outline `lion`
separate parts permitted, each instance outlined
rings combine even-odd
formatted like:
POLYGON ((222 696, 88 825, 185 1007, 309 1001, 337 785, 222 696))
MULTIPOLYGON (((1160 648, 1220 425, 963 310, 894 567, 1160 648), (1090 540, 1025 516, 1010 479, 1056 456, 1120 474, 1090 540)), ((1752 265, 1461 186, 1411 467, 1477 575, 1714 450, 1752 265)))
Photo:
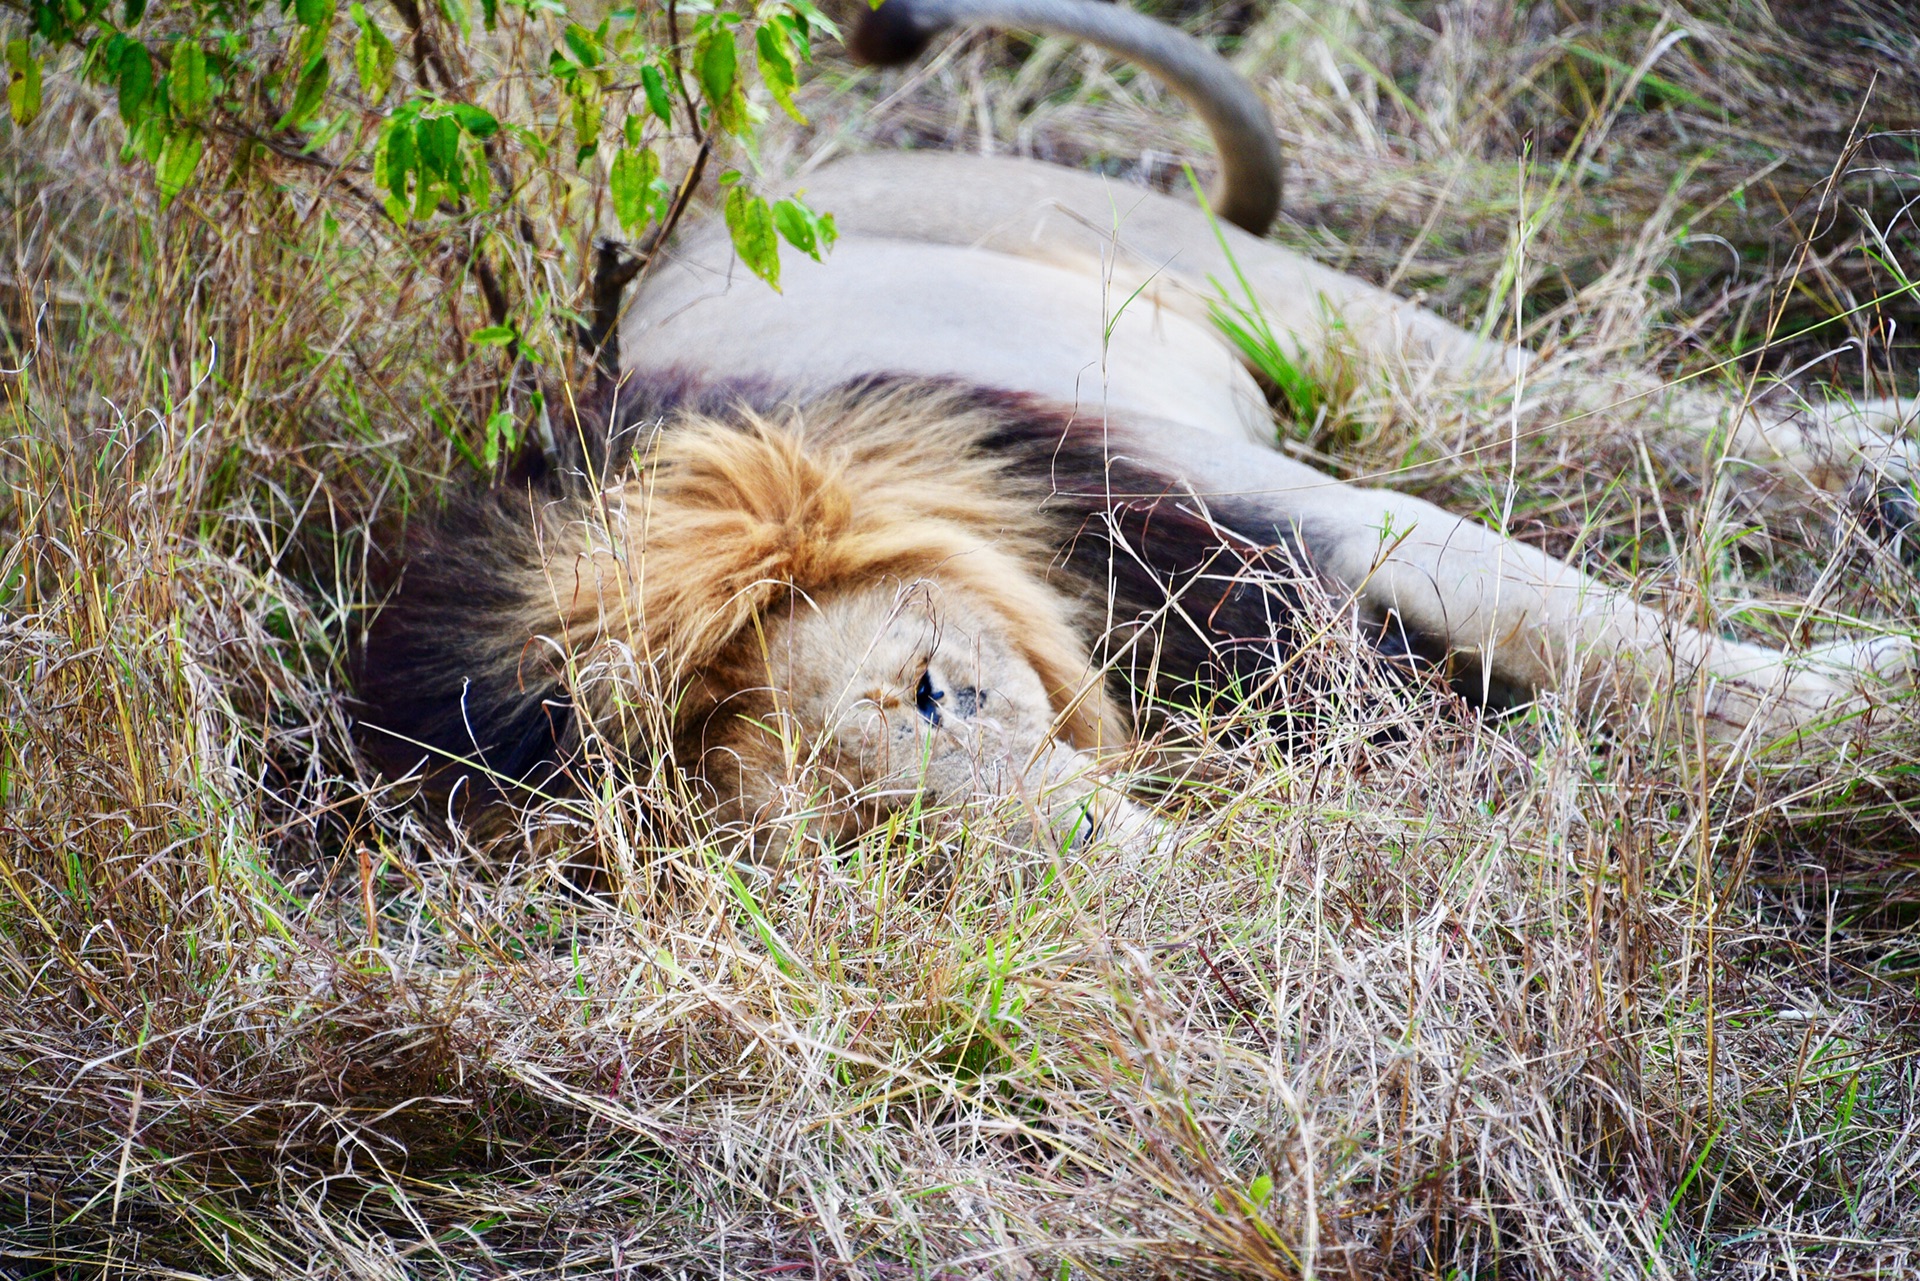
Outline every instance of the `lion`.
MULTIPOLYGON (((1209 315, 1215 280, 1237 280, 1275 333, 1311 349, 1336 325, 1367 359, 1518 378, 1531 357, 1261 239, 1281 203, 1281 152, 1254 91, 1199 42, 1140 15, 1092 0, 886 0, 863 20, 849 47, 870 63, 904 62, 949 24, 976 21, 1069 34, 1124 54, 1167 80, 1210 124, 1222 170, 1208 208, 1051 165, 1007 158, 914 154, 858 156, 807 176, 808 198, 836 215, 840 237, 825 263, 793 262, 776 293, 736 269, 724 227, 698 229, 653 262, 618 330, 620 371, 509 485, 459 499, 411 540, 400 585, 369 628, 357 683, 365 722, 385 759, 487 803, 564 787, 586 756, 672 761, 745 848, 775 854, 799 827, 842 838, 908 809, 1012 800, 1054 839, 1164 840, 1154 815, 1108 781, 1106 767, 1139 733, 1132 690, 1180 700, 1252 685, 1287 661, 1308 595, 1332 596, 1390 666, 1441 665, 1483 703, 1561 691, 1620 721, 1663 691, 1693 688, 1708 734, 1726 745, 1809 739, 1859 726, 1909 663, 1905 642, 1870 636, 1796 654, 1722 638, 1668 616, 1484 525, 1403 493, 1340 483, 1277 451, 1268 398, 1209 315)), ((1802 422, 1697 398, 1683 405, 1750 459, 1811 473, 1830 458, 1802 422)), ((1827 416, 1864 449, 1886 411, 1827 416)))

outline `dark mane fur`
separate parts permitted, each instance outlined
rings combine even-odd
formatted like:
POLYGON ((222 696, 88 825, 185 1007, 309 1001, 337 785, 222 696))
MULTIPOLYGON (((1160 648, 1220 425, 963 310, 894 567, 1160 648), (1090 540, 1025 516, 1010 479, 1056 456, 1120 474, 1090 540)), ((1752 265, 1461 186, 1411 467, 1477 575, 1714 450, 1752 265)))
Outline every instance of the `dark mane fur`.
POLYGON ((555 477, 542 466, 515 486, 457 494, 432 519, 416 521, 404 540, 404 565, 390 563, 380 585, 386 598, 355 656, 354 684, 364 749, 388 773, 397 777, 421 769, 435 792, 452 792, 463 782, 477 800, 495 799, 505 791, 495 779, 543 789, 562 769, 574 740, 573 711, 558 673, 538 650, 501 654, 500 623, 526 605, 518 586, 530 571, 539 544, 517 532, 544 505, 566 501, 555 477))
POLYGON ((1063 534, 1054 569, 1054 580, 1080 597, 1102 640, 1095 654, 1109 664, 1115 682, 1177 701, 1250 684, 1293 650, 1300 602, 1296 579, 1302 572, 1291 532, 1261 521, 1232 501, 1202 500, 1170 477, 1114 451, 1101 424, 1024 395, 980 392, 1001 410, 1005 425, 981 444, 1008 457, 1008 482, 1028 489, 1059 516, 1063 534))
POLYGON ((682 410, 718 412, 740 405, 769 406, 779 401, 770 389, 746 382, 719 384, 688 377, 667 376, 641 381, 603 379, 559 418, 551 456, 532 444, 511 465, 499 485, 451 490, 439 512, 408 527, 375 584, 384 602, 355 653, 353 680, 365 748, 384 770, 398 777, 420 769, 436 795, 465 790, 482 805, 520 789, 565 791, 564 774, 578 747, 574 709, 553 654, 527 636, 503 639, 503 621, 517 619, 529 607, 522 584, 538 577, 548 550, 536 531, 588 516, 587 501, 597 481, 620 473, 656 426, 682 410))

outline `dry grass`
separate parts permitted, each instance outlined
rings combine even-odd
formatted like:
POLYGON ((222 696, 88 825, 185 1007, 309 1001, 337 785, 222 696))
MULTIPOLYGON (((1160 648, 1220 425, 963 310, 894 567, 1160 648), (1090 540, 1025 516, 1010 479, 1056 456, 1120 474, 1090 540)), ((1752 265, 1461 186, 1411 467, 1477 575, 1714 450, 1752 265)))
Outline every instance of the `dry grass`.
MULTIPOLYGON (((756 880, 640 821, 639 782, 574 811, 571 840, 625 874, 589 894, 547 855, 473 849, 362 769, 340 690, 345 641, 365 607, 366 523, 429 501, 475 436, 474 391, 497 373, 457 339, 481 314, 457 266, 354 224, 336 230, 264 179, 204 193, 166 213, 113 163, 118 127, 89 92, 59 80, 46 119, 4 139, 6 375, 0 640, 0 1271, 23 1276, 821 1275, 1606 1277, 1905 1276, 1920 1268, 1920 961, 1915 949, 1914 728, 1903 723, 1815 769, 1774 758, 1709 769, 1663 716, 1609 739, 1561 705, 1482 724, 1424 692, 1330 689, 1326 732, 1289 755, 1248 725, 1212 724, 1208 776, 1174 786, 1195 838, 1154 866, 1007 848, 985 823, 964 839, 887 831, 756 880)), ((1688 8, 1342 1, 1195 12, 1264 83, 1297 163, 1283 237, 1465 317, 1518 327, 1569 365, 1699 370, 1736 354, 1783 373, 1859 334, 1812 372, 1842 380, 1914 374, 1901 299, 1832 322, 1911 262, 1913 161, 1872 131, 1911 127, 1920 26, 1866 0, 1799 8, 1704 0, 1688 8), (1635 89, 1613 78, 1686 28, 1635 89), (1750 356, 1776 312, 1780 329, 1828 328, 1750 356)), ((1357 473, 1420 464, 1405 480, 1465 508, 1496 504, 1514 470, 1521 532, 1667 591, 1676 606, 1725 626, 1786 632, 1777 600, 1912 624, 1910 580, 1834 533, 1818 497, 1725 484, 1695 439, 1652 422, 1583 423, 1480 454, 1506 421, 1447 391, 1392 386, 1329 365, 1338 414, 1300 434, 1357 473)), ((817 126, 776 139, 770 164, 906 137, 1032 152, 1165 182, 1202 140, 1156 91, 1065 45, 967 39, 905 79, 824 68, 806 92, 817 126)), ((1316 658, 1357 680, 1337 628, 1316 658)))

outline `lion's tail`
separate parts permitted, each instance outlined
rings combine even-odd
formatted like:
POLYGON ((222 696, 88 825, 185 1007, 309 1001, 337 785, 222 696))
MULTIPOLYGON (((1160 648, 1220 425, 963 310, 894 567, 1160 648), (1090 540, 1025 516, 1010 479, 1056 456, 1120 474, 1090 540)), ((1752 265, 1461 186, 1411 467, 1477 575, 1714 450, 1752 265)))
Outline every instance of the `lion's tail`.
POLYGON ((933 37, 951 26, 974 23, 1062 35, 1086 41, 1146 67, 1172 88, 1208 123, 1222 171, 1210 204, 1218 216, 1260 236, 1271 225, 1281 202, 1283 156, 1265 108, 1251 86, 1211 49, 1181 31, 1118 5, 1086 0, 887 0, 864 15, 847 45, 856 58, 878 65, 901 65, 919 56, 933 37))

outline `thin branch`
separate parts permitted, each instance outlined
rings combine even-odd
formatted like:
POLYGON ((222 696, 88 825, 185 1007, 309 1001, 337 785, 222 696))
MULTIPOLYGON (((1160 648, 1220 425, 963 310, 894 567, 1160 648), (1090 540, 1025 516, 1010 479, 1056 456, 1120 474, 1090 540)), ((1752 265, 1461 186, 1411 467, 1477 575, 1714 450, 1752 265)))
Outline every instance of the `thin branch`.
POLYGON ((681 65, 682 61, 681 43, 677 15, 677 0, 668 0, 666 10, 672 73, 687 113, 689 127, 705 142, 706 134, 700 123, 696 105, 687 86, 681 65))
POLYGON ((458 83, 437 43, 428 28, 423 14, 416 0, 392 0, 393 6, 411 32, 410 51, 415 63, 416 73, 424 84, 433 79, 427 74, 430 67, 439 81, 440 92, 445 96, 459 100, 458 83))
POLYGON ((623 294, 629 286, 644 282, 658 255, 658 249, 666 243, 683 217, 694 193, 698 188, 711 154, 711 137, 703 135, 698 151, 661 222, 649 232, 630 263, 617 265, 605 281, 601 273, 607 270, 606 246, 619 243, 608 240, 602 240, 601 256, 593 284, 594 322, 586 344, 602 371, 617 375, 619 366, 618 323, 623 294))
POLYGON ((643 268, 660 240, 650 235, 646 246, 634 254, 620 241, 605 236, 596 241, 596 264, 591 287, 592 321, 582 336, 581 343, 603 374, 617 377, 619 361, 617 326, 624 290, 643 268))
POLYGON ((654 262, 658 249, 670 239, 699 187, 712 153, 712 135, 701 123, 696 102, 688 89, 681 65, 683 57, 676 0, 667 0, 666 11, 670 57, 669 69, 681 98, 689 127, 698 140, 697 152, 664 217, 629 259, 623 257, 619 241, 601 239, 592 286, 593 322, 585 337, 585 346, 597 365, 606 374, 618 376, 620 360, 618 325, 625 290, 637 282, 643 283, 654 262))

